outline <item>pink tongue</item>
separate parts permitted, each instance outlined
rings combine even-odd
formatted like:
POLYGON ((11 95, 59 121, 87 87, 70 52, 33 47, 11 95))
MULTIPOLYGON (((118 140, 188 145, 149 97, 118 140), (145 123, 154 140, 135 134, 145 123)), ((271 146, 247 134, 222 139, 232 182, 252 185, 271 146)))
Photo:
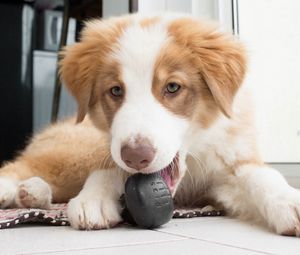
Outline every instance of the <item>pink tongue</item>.
POLYGON ((161 177, 162 177, 169 188, 170 189, 172 185, 171 181, 172 183, 171 177, 168 172, 166 168, 165 170, 164 170, 160 173, 161 177))

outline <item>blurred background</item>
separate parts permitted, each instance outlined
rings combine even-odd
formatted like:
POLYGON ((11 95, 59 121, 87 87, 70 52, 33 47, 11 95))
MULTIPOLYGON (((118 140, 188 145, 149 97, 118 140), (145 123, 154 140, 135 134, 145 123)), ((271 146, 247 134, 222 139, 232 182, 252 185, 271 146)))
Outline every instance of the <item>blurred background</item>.
POLYGON ((42 129, 56 119, 71 115, 76 112, 76 104, 64 89, 60 90, 56 81, 57 53, 60 46, 73 43, 77 40, 83 21, 89 18, 97 17, 104 18, 134 12, 139 12, 145 14, 156 12, 173 11, 189 13, 203 19, 214 20, 220 23, 221 29, 233 34, 241 39, 247 46, 250 60, 249 69, 245 84, 252 87, 256 104, 256 117, 260 147, 265 161, 271 164, 285 175, 290 183, 296 187, 300 187, 300 42, 300 1, 296 0, 128 0, 46 0, 27 1, 0 0, 0 27, 1 31, 0 50, 0 163, 13 158, 19 150, 23 148, 28 138, 34 133, 42 129))

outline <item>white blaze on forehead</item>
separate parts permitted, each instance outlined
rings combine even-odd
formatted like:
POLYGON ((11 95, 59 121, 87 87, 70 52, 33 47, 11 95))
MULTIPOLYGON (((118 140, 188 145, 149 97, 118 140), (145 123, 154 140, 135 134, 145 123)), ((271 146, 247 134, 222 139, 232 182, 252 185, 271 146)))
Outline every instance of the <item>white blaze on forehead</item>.
POLYGON ((155 62, 162 48, 167 42, 168 35, 167 32, 167 28, 160 23, 151 26, 143 27, 137 22, 136 22, 125 30, 123 34, 118 41, 118 49, 114 50, 116 60, 120 63, 123 81, 126 86, 126 98, 136 95, 138 91, 147 89, 148 91, 151 89, 155 62))
POLYGON ((125 97, 122 105, 115 115, 112 123, 111 132, 112 137, 111 146, 111 150, 112 156, 116 163, 122 168, 132 172, 125 164, 122 160, 120 154, 121 148, 124 143, 134 146, 137 137, 146 138, 156 150, 156 154, 154 160, 145 171, 148 172, 158 171, 171 163, 176 154, 181 148, 183 137, 188 125, 186 120, 170 112, 158 102, 152 93, 152 86, 155 63, 164 46, 168 43, 167 23, 159 22, 149 26, 143 27, 136 23, 125 29, 124 33, 119 39, 115 50, 113 56, 120 65, 121 71, 121 75, 125 88, 125 97))

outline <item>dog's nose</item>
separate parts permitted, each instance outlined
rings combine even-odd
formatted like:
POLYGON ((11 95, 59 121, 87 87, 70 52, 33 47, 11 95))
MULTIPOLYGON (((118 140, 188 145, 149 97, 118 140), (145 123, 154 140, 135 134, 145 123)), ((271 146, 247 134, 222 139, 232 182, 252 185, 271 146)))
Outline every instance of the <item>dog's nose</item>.
POLYGON ((128 167, 136 169, 136 170, 140 170, 147 167, 152 161, 155 155, 155 151, 153 147, 149 145, 145 144, 141 145, 139 145, 133 148, 128 145, 124 145, 121 149, 121 157, 122 159, 128 167))

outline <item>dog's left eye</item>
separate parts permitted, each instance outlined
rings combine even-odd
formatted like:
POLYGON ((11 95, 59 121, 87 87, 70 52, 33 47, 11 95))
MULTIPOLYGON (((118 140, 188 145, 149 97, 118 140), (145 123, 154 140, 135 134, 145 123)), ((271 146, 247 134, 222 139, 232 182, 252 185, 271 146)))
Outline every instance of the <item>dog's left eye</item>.
POLYGON ((174 82, 170 82, 172 83, 168 83, 166 87, 166 92, 169 93, 175 93, 180 90, 181 86, 178 84, 174 82))
POLYGON ((113 96, 115 97, 119 97, 123 96, 123 89, 119 86, 115 86, 113 87, 112 87, 110 91, 113 96))

